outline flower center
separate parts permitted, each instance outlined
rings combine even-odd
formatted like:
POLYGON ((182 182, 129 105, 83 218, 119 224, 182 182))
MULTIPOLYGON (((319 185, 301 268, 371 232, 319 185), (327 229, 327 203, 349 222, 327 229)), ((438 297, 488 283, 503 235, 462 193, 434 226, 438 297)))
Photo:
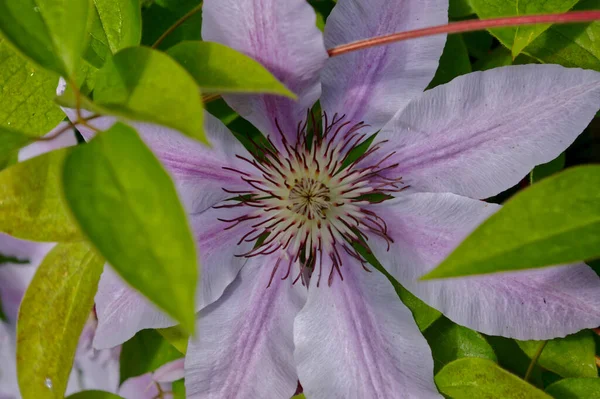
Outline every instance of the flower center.
POLYGON ((294 282, 311 274, 317 263, 329 259, 332 266, 329 275, 329 284, 335 274, 343 280, 340 268, 342 263, 341 250, 358 259, 364 268, 366 262, 354 247, 358 245, 366 247, 367 235, 374 234, 390 242, 385 222, 371 210, 370 204, 390 198, 390 194, 405 189, 400 178, 389 178, 386 174, 398 165, 381 167, 392 154, 372 160, 372 155, 379 149, 382 142, 373 145, 361 154, 355 149, 363 144, 367 135, 360 132, 367 126, 362 122, 352 125, 335 115, 330 124, 324 114, 325 123, 321 132, 313 117, 313 133, 309 134, 305 126, 299 124, 295 142, 290 144, 280 130, 282 144, 278 147, 271 142, 271 147, 255 145, 258 153, 253 160, 237 156, 251 166, 243 170, 232 169, 247 183, 248 189, 244 191, 223 190, 236 195, 228 204, 217 207, 242 208, 247 212, 237 218, 223 221, 231 224, 227 229, 242 224, 248 228, 238 243, 257 241, 252 250, 239 256, 251 257, 279 253, 279 258, 272 275, 283 262, 287 264, 289 274, 293 263, 300 264, 300 270, 294 282))

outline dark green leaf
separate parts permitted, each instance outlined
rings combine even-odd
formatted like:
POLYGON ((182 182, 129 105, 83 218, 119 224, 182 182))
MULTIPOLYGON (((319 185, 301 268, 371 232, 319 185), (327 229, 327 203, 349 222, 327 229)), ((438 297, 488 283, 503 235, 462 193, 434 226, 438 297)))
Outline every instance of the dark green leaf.
POLYGON ((194 243, 185 213, 170 177, 132 128, 120 123, 100 134, 87 144, 78 146, 66 157, 63 175, 65 197, 82 230, 100 252, 123 278, 176 320, 189 332, 193 332, 195 317, 194 297, 197 283, 197 264, 194 243))
POLYGON ((0 230, 15 237, 36 241, 59 242, 81 240, 81 234, 70 216, 69 212, 63 201, 62 189, 60 183, 60 177, 65 156, 70 149, 60 149, 14 165, 0 172, 0 230))
POLYGON ((547 394, 501 368, 491 360, 478 358, 463 358, 446 365, 434 378, 440 392, 454 399, 537 399, 552 399, 547 394))
POLYGON ((0 4, 0 32, 24 54, 43 67, 64 76, 73 76, 77 68, 82 54, 85 48, 87 36, 86 32, 91 0, 2 0, 0 4))
POLYGON ((55 93, 58 82, 58 77, 27 60, 15 51, 4 39, 0 37, 0 126, 16 130, 34 136, 41 136, 53 129, 64 118, 64 114, 54 102, 55 93))
POLYGON ((465 327, 456 324, 444 317, 442 317, 429 327, 424 334, 432 350, 434 362, 434 374, 447 364, 460 358, 471 357, 476 357, 488 359, 496 362, 497 358, 492 348, 482 335, 465 327))
POLYGON ((89 34, 90 38, 85 56, 88 61, 98 68, 101 68, 104 63, 111 55, 124 48, 139 45, 141 37, 141 11, 139 0, 93 0, 93 5, 90 30, 89 34))
POLYGON ((147 329, 138 332, 135 336, 123 345, 120 357, 120 379, 121 383, 129 378, 134 377, 150 372, 154 371, 166 363, 182 357, 182 353, 176 349, 157 332, 151 329, 147 329))
MULTIPOLYGON (((154 2, 148 7, 143 9, 142 14, 143 28, 142 45, 152 46, 160 36, 191 10, 200 4, 203 0, 159 0, 154 2)), ((166 37, 157 48, 164 50, 184 40, 201 40, 201 35, 202 13, 196 13, 179 26, 166 37)))
POLYGON ((472 71, 468 51, 461 35, 449 35, 437 70, 435 76, 429 86, 431 88, 443 84, 448 83, 456 77, 468 73, 472 71))
POLYGON ((451 19, 463 18, 468 16, 474 14, 474 11, 470 3, 470 0, 450 0, 449 5, 449 15, 451 19))
POLYGON ((189 72, 204 93, 265 93, 278 94, 292 98, 296 97, 264 67, 252 58, 219 43, 194 41, 184 41, 169 49, 167 53, 189 72))
MULTIPOLYGON (((588 329, 564 338, 559 338, 548 341, 541 355, 538 360, 538 364, 544 368, 564 377, 597 377, 598 373, 595 361, 595 343, 592 334, 588 329)), ((534 356, 542 341, 517 341, 519 346, 530 358, 534 356)))
POLYGON ((164 53, 143 47, 135 47, 122 50, 106 63, 96 76, 96 87, 94 93, 94 102, 109 112, 129 119, 152 122, 173 128, 193 138, 206 142, 203 127, 203 106, 200 92, 194 80, 185 69, 164 53))
POLYGON ((567 378, 551 385, 546 388, 546 392, 557 399, 600 399, 600 379, 596 378, 567 378))
POLYGON ((105 262, 85 243, 63 243, 57 245, 47 256, 39 267, 22 301, 19 312, 17 330, 17 367, 19 387, 24 399, 63 398, 76 350, 79 337, 92 309, 97 285, 105 262))
POLYGON ((122 397, 112 393, 104 391, 96 390, 89 390, 87 391, 83 391, 70 395, 65 399, 123 399, 122 397))
POLYGON ((182 354, 186 354, 188 344, 189 340, 189 334, 185 333, 179 326, 175 326, 167 328, 156 329, 157 332, 182 354))
POLYGON ((544 178, 555 174, 559 172, 564 169, 566 159, 565 158, 565 153, 563 153, 555 159, 547 163, 536 166, 530 173, 530 181, 532 184, 544 178))
MULTIPOLYGON (((531 364, 531 360, 522 350, 513 339, 510 339, 499 336, 485 336, 486 340, 492 347, 498 359, 498 364, 504 369, 520 377, 524 377, 526 374, 531 364)), ((543 369, 536 363, 530 375, 529 381, 533 384, 539 387, 543 387, 543 369)))
POLYGON ((517 270, 570 263, 600 256, 600 190, 600 166, 584 166, 568 169, 562 173, 547 178, 517 194, 507 201, 505 206, 483 223, 438 267, 426 275, 426 278, 438 278, 489 273, 501 271, 517 270))

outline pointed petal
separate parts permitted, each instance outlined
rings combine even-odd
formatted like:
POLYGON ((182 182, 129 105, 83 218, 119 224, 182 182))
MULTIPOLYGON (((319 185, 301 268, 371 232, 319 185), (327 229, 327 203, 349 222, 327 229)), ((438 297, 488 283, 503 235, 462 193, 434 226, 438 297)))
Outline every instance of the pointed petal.
MULTIPOLYGON (((191 224, 197 244, 198 261, 200 266, 200 286, 197 292, 196 301, 197 310, 202 309, 218 299, 227 287, 235 278, 245 262, 246 258, 234 256, 251 250, 252 243, 237 244, 245 232, 244 228, 239 226, 225 231, 229 225, 217 219, 234 219, 245 212, 244 208, 222 209, 211 209, 191 217, 191 224)), ((95 298, 99 324, 93 346, 100 349, 116 346, 133 337, 138 331, 148 328, 163 328, 177 324, 130 286, 109 267, 105 267, 95 298)))
POLYGON ((205 0, 203 8, 202 36, 204 40, 222 43, 248 55, 261 63, 289 89, 298 96, 298 101, 271 95, 229 95, 223 96, 230 106, 264 133, 271 135, 273 140, 279 143, 280 139, 275 122, 276 118, 284 133, 295 138, 298 123, 306 118, 306 112, 320 96, 319 73, 327 57, 321 33, 315 25, 316 17, 314 10, 305 0, 205 0))
MULTIPOLYGON (((433 381, 433 362, 430 348, 418 328, 409 309, 401 302, 389 280, 375 269, 370 273, 364 270, 359 262, 344 254, 341 270, 343 281, 335 275, 330 287, 324 279, 319 285, 313 273, 306 305, 299 314, 294 324, 295 357, 301 383, 308 398, 392 398, 397 397, 440 398, 433 381)), ((332 265, 323 263, 324 273, 328 273, 332 265)))
MULTIPOLYGON (((43 141, 37 141, 21 149, 18 155, 18 160, 21 162, 47 152, 62 148, 76 145, 77 141, 72 129, 61 134, 57 137, 51 140, 43 141)), ((61 122, 57 127, 45 135, 45 137, 51 136, 67 126, 67 122, 61 122)))
POLYGON ((471 277, 428 281, 417 281, 419 277, 433 269, 482 221, 494 212, 499 206, 451 194, 431 193, 416 193, 383 203, 377 210, 386 219, 389 235, 394 241, 388 252, 385 242, 376 238, 369 241, 372 250, 384 267, 415 295, 457 323, 484 333, 525 340, 542 340, 565 336, 585 328, 597 327, 600 323, 600 280, 590 268, 583 264, 471 277))
MULTIPOLYGON (((445 35, 439 35, 382 46, 374 47, 334 57, 328 60, 322 74, 323 94, 321 100, 322 107, 329 115, 338 114, 346 114, 348 120, 357 123, 363 120, 372 126, 370 130, 374 133, 391 119, 394 114, 406 106, 411 99, 422 93, 434 76, 445 44, 445 35)), ((327 20, 325 31, 325 41, 327 49, 354 41, 391 33, 438 25, 447 24, 448 0, 431 0, 339 0, 327 20)))
POLYGON ((297 388, 297 378, 293 358, 293 320, 305 302, 306 288, 300 284, 292 285, 292 279, 281 280, 288 267, 279 267, 273 278, 271 286, 267 288, 278 256, 271 255, 254 258, 248 261, 234 282, 227 289, 223 297, 199 313, 197 329, 203 332, 190 342, 186 357, 186 389, 188 398, 290 398, 297 388))
MULTIPOLYGON (((159 159, 164 167, 171 175, 175 183, 183 203, 189 213, 198 213, 231 196, 222 189, 243 190, 248 185, 240 179, 240 173, 226 169, 225 167, 243 171, 246 167, 246 163, 235 156, 239 155, 250 159, 252 157, 221 121, 205 111, 204 118, 204 125, 206 136, 211 144, 210 148, 174 130, 156 125, 144 123, 129 123, 137 130, 141 137, 159 159)), ((112 117, 101 117, 89 123, 99 130, 105 130, 111 127, 117 120, 112 117)), ((78 128, 86 140, 90 140, 95 134, 91 129, 82 126, 78 128)))
POLYGON ((388 149, 397 152, 388 162, 400 164, 395 173, 408 184, 420 191, 450 192, 474 198, 489 198, 515 185, 536 165, 551 161, 567 148, 583 130, 594 116, 600 105, 600 73, 588 70, 569 69, 556 65, 523 65, 499 68, 469 74, 426 92, 395 117, 378 135, 377 140, 389 140, 388 149))

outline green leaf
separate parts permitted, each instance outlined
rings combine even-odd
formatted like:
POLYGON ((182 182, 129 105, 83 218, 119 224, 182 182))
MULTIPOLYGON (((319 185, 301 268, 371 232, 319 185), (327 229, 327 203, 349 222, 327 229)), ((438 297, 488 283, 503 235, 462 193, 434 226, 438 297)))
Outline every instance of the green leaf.
POLYGON ((60 177, 65 156, 70 149, 63 149, 53 151, 14 165, 0 172, 0 231, 18 238, 36 241, 60 242, 81 240, 81 235, 68 210, 63 201, 63 196, 60 181, 60 177))
POLYGON ((297 396, 292 397, 292 399, 306 399, 305 395, 301 393, 302 394, 295 395, 297 396))
MULTIPOLYGON (((516 343, 515 340, 506 338, 499 336, 486 336, 485 337, 487 341, 493 349, 498 359, 498 363, 503 369, 521 377, 525 376, 531 364, 531 360, 516 343)), ((543 370, 536 362, 530 375, 529 382, 539 387, 543 386, 543 370)))
MULTIPOLYGON (((178 21, 191 10, 200 4, 203 0, 158 0, 142 10, 142 20, 143 24, 142 35, 142 45, 152 46, 161 35, 178 21)), ((179 26, 166 37, 158 47, 158 49, 165 50, 182 41, 187 40, 200 40, 201 36, 202 14, 197 12, 179 26)))
POLYGON ((531 184, 535 183, 544 178, 548 177, 557 173, 563 170, 565 165, 566 159, 565 153, 563 153, 555 159, 547 163, 536 166, 530 173, 530 180, 531 184))
POLYGON ((193 332, 195 317, 194 300, 198 273, 195 246, 185 213, 170 177, 153 154, 144 144, 133 129, 119 122, 107 131, 99 134, 87 144, 76 147, 67 157, 64 165, 63 178, 65 198, 82 230, 99 251, 124 279, 180 323, 187 332, 193 332))
POLYGON ((491 360, 478 358, 463 358, 446 365, 434 378, 440 392, 454 399, 529 399, 552 399, 549 395, 522 380, 516 376, 504 370, 491 360))
POLYGON ((177 350, 157 332, 151 329, 147 329, 140 331, 130 340, 123 344, 120 359, 120 383, 130 378, 154 371, 166 363, 181 358, 182 354, 177 350))
POLYGON ((189 72, 204 93, 266 93, 277 94, 296 99, 295 95, 280 82, 265 68, 260 63, 241 53, 219 43, 194 41, 184 41, 169 49, 167 53, 189 72))
POLYGON ((85 55, 87 60, 98 68, 101 68, 105 61, 113 54, 122 49, 139 45, 141 38, 141 11, 139 0, 93 0, 93 9, 91 13, 90 40, 85 55))
POLYGON ((0 126, 20 131, 33 136, 41 136, 53 129, 64 118, 64 114, 59 107, 53 101, 59 78, 54 74, 44 70, 26 59, 16 52, 1 36, 0 38, 0 126))
POLYGON ((112 393, 104 391, 96 390, 86 390, 88 391, 83 391, 70 395, 65 399, 123 399, 122 397, 112 393))
MULTIPOLYGON (((579 0, 516 0, 516 7, 517 15, 526 15, 552 13, 563 13, 570 10, 579 0)), ((516 30, 512 48, 512 55, 515 57, 534 40, 551 26, 551 24, 535 24, 537 25, 521 26, 517 27, 516 30)), ((508 0, 501 0, 506 4, 508 0)))
POLYGON ((551 265, 566 264, 600 256, 600 190, 600 166, 583 166, 568 169, 561 173, 545 179, 514 195, 501 209, 482 224, 438 267, 422 278, 426 279, 452 277, 542 267, 551 265))
POLYGON ((552 384, 546 388, 546 392, 557 399, 600 399, 600 379, 596 378, 567 378, 552 384))
POLYGON ((179 326, 168 327, 170 328, 157 329, 155 330, 174 347, 181 353, 185 355, 187 351, 187 348, 189 340, 189 334, 185 333, 179 326))
POLYGON ((64 76, 73 76, 77 68, 82 54, 85 48, 87 36, 86 32, 91 0, 2 0, 0 4, 0 32, 21 52, 43 67, 64 76))
POLYGON ((439 66, 433 79, 428 88, 432 88, 442 84, 448 83, 456 77, 468 73, 472 71, 468 51, 461 35, 449 35, 446 42, 442 56, 441 55, 439 66))
MULTIPOLYGON (((564 338, 559 338, 548 341, 542 352, 538 360, 538 364, 544 368, 553 372, 563 377, 597 377, 598 373, 595 361, 595 343, 591 331, 585 330, 576 334, 570 335, 564 338)), ((531 358, 532 358, 540 346, 542 341, 516 341, 520 348, 531 358)))
POLYGON ((470 0, 450 0, 449 7, 449 16, 454 19, 466 17, 475 13, 470 3, 470 0))
POLYGON ((203 106, 200 92, 194 80, 185 69, 164 53, 143 47, 135 47, 122 50, 106 63, 96 76, 96 85, 94 93, 94 102, 111 113, 130 119, 157 123, 178 130, 183 133, 206 143, 203 127, 203 106))
MULTIPOLYGON (((577 67, 600 70, 600 42, 594 39, 600 35, 600 20, 587 24, 560 24, 552 25, 524 48, 523 53, 546 63, 554 63, 569 67, 577 67)), ((516 15, 516 0, 469 0, 480 18, 487 18, 516 15)), ((490 31, 506 48, 513 49, 516 28, 491 29, 490 31)), ((596 0, 581 0, 573 7, 573 11, 577 11, 589 9, 600 9, 600 3, 596 0)), ((575 0, 568 0, 565 4, 571 3, 575 0)))
POLYGON ((497 359, 493 349, 483 336, 477 332, 456 324, 443 316, 433 324, 424 334, 432 350, 434 362, 434 374, 447 364, 460 358, 471 357, 485 358, 496 362, 497 359))
POLYGON ((19 386, 23 399, 63 398, 76 350, 79 337, 93 307, 94 298, 104 262, 86 243, 61 243, 54 247, 41 264, 25 294, 19 310, 17 330, 17 369, 19 386))
POLYGON ((186 394, 184 378, 179 380, 174 382, 173 381, 171 390, 173 394, 173 399, 186 399, 186 394))
POLYGON ((10 161, 17 156, 19 149, 31 143, 34 139, 33 137, 11 130, 0 127, 0 169, 2 169, 8 165, 10 161))

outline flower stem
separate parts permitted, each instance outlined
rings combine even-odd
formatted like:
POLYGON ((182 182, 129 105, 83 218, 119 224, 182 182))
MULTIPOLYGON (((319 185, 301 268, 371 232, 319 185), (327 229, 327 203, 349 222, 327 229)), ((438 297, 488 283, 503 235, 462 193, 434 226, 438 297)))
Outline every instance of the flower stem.
POLYGON ((329 57, 332 57, 359 50, 392 43, 400 41, 434 35, 468 32, 501 27, 513 27, 525 25, 530 25, 550 23, 554 24, 565 23, 588 22, 600 20, 600 11, 581 11, 559 14, 550 14, 507 17, 477 20, 470 20, 450 23, 446 25, 442 25, 415 30, 390 34, 357 41, 332 48, 328 50, 329 57))
POLYGON ((155 42, 152 46, 153 49, 155 49, 163 42, 166 37, 190 18, 197 13, 202 10, 203 1, 178 20, 161 35, 155 42))
POLYGON ((531 376, 532 373, 535 365, 537 364, 538 360, 542 353, 548 341, 543 341, 532 358, 528 368, 524 377, 524 381, 528 381, 531 376))

